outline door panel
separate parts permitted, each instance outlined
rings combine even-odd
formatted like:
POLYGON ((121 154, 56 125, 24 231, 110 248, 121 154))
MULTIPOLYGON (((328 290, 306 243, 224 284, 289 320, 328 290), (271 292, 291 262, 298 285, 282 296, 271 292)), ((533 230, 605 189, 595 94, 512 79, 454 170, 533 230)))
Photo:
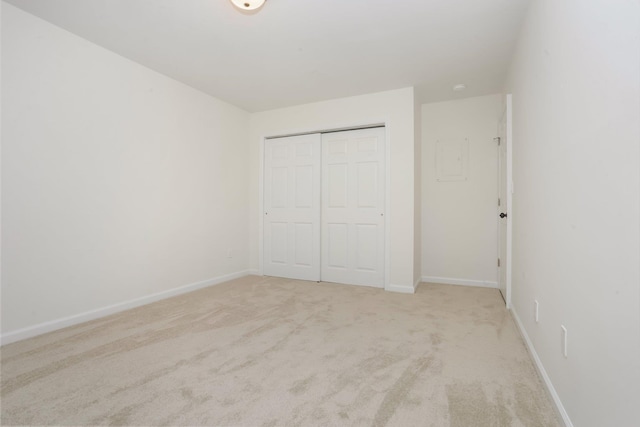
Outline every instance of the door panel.
POLYGON ((316 281, 320 281, 320 186, 321 140, 320 134, 278 138, 265 141, 264 178, 264 230, 263 271, 265 275, 316 281))
POLYGON ((507 300, 506 278, 507 262, 507 222, 509 221, 507 209, 507 201, 508 197, 507 190, 507 174, 506 174, 507 160, 506 110, 498 126, 499 141, 498 150, 498 183, 499 195, 498 218, 498 257, 499 261, 498 274, 498 287, 506 303, 507 300), (507 217, 500 218, 501 213, 507 213, 507 217))
POLYGON ((327 237, 326 241, 327 251, 327 265, 332 268, 337 269, 346 269, 348 264, 347 256, 348 254, 348 224, 329 223, 326 225, 327 229, 327 237))
POLYGON ((384 138, 385 132, 384 128, 376 128, 323 134, 322 139, 322 166, 324 173, 322 180, 322 265, 321 276, 323 281, 380 287, 384 287, 384 138))
POLYGON ((341 164, 331 164, 327 166, 328 180, 327 194, 329 208, 347 208, 347 163, 341 164))
POLYGON ((377 187, 378 175, 378 162, 363 162, 358 164, 357 165, 357 202, 359 208, 376 208, 378 201, 378 191, 377 187))
POLYGON ((377 225, 369 224, 356 224, 356 269, 360 271, 375 271, 377 266, 377 256, 378 234, 377 225))
POLYGON ((287 242, 288 238, 287 227, 287 223, 283 222, 271 222, 270 226, 271 234, 271 251, 270 262, 278 264, 287 264, 287 242))
POLYGON ((271 183, 271 206, 275 208, 286 208, 287 196, 288 167, 275 167, 271 169, 272 176, 271 183))
POLYGON ((295 208, 311 208, 313 205, 313 199, 315 195, 313 193, 313 184, 314 176, 313 178, 314 169, 312 165, 305 166, 297 166, 295 170, 295 208))

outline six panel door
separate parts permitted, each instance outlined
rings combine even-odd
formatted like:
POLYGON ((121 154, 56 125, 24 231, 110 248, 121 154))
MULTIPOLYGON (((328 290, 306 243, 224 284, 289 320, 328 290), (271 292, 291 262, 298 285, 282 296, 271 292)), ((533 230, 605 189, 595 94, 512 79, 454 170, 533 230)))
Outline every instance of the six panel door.
POLYGON ((321 279, 325 281, 348 284, 384 287, 384 190, 385 184, 384 127, 322 134, 322 198, 321 279))
POLYGON ((320 192, 321 138, 320 134, 305 135, 270 139, 265 141, 264 174, 263 273, 266 275, 305 280, 320 281, 320 192))

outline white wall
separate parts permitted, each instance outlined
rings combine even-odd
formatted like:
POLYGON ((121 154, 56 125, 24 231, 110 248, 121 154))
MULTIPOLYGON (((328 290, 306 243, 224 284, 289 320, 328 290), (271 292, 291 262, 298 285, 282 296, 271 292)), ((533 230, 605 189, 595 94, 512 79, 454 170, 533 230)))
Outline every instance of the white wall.
POLYGON ((248 184, 247 143, 249 114, 116 55, 3 2, 2 25, 2 330, 3 334, 148 295, 246 270, 248 265, 248 184), (227 248, 232 248, 232 258, 227 258, 227 248))
POLYGON ((640 419, 640 22, 640 5, 635 0, 538 0, 532 2, 518 42, 507 89, 513 93, 513 159, 514 183, 513 216, 513 306, 569 417, 575 426, 637 426, 640 419), (568 358, 563 357, 560 344, 560 324, 568 329, 568 358), (533 299, 540 301, 540 321, 536 324, 532 316, 533 299))
POLYGON ((497 146, 493 138, 497 136, 497 127, 502 107, 500 94, 422 105, 422 272, 424 281, 487 286, 497 286, 497 199, 498 195, 497 180, 497 146), (436 171, 436 140, 459 140, 468 138, 468 176, 466 180, 454 181, 438 181, 436 171))
POLYGON ((251 208, 249 226, 250 230, 251 268, 257 271, 260 269, 260 251, 262 212, 261 203, 260 175, 262 170, 262 146, 264 137, 330 129, 386 122, 390 157, 390 173, 389 180, 390 210, 388 214, 390 255, 389 278, 390 285, 413 291, 413 270, 414 221, 414 88, 403 89, 309 104, 251 114, 250 139, 251 148, 250 167, 252 172, 250 192, 251 208))

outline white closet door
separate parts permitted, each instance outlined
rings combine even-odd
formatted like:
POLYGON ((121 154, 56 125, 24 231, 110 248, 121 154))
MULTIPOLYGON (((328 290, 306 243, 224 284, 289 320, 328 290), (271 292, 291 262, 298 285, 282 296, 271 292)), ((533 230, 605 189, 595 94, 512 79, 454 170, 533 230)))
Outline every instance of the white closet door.
POLYGON ((384 128, 375 128, 322 134, 322 263, 321 276, 323 281, 380 287, 384 287, 384 164, 385 160, 384 140, 385 132, 384 128))
POLYGON ((264 234, 263 271, 265 275, 316 281, 320 281, 320 177, 321 155, 321 134, 287 137, 265 140, 264 187, 264 234))

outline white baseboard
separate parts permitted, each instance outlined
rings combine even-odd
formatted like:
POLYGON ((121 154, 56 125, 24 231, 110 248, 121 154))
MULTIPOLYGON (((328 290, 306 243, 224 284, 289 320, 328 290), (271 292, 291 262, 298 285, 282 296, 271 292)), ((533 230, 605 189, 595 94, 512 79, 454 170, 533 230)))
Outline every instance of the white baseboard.
POLYGON ((0 345, 8 344, 85 322, 96 319, 161 300, 190 292, 238 278, 248 275, 250 272, 246 270, 221 276, 145 296, 126 301, 78 314, 42 323, 13 331, 0 335, 0 345))
POLYGON ((497 282, 474 280, 453 278, 428 276, 422 276, 422 282, 442 284, 456 285, 467 286, 480 287, 493 288, 497 289, 498 287, 497 282))
POLYGON ((262 275, 258 269, 249 269, 248 271, 247 269, 247 274, 250 275, 255 275, 260 276, 262 275))
POLYGON ((515 309, 512 307, 510 311, 513 317, 521 335, 525 342, 529 352, 534 360, 534 363, 546 386, 560 415, 565 423, 566 427, 573 427, 573 425, 566 410, 563 405, 539 357, 515 309))
POLYGON ((410 285, 398 285, 390 284, 385 287, 385 291, 395 292, 409 294, 414 294, 415 292, 415 287, 414 287, 410 285))

